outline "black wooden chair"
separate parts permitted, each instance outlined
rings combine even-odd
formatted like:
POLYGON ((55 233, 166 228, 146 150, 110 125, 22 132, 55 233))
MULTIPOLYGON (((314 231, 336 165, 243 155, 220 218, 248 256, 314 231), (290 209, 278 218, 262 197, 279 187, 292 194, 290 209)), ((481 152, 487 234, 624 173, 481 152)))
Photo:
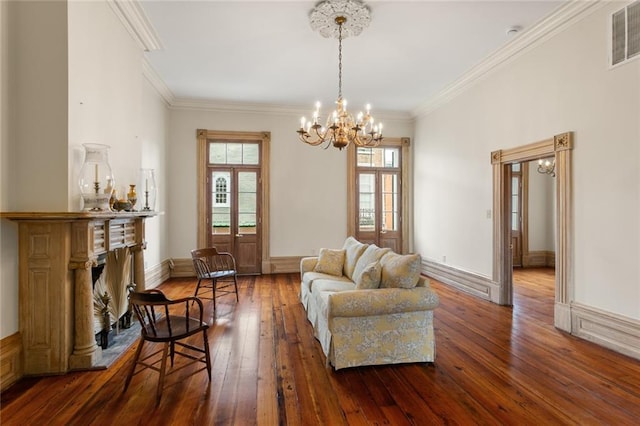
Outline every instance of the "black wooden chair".
POLYGON ((216 309, 216 298, 227 294, 231 294, 235 293, 236 298, 236 302, 238 302, 237 272, 235 259, 230 253, 224 252, 220 252, 214 247, 196 249, 191 251, 194 268, 196 272, 198 280, 194 296, 202 298, 213 299, 214 313, 216 309), (205 294, 209 292, 211 296, 199 296, 201 290, 205 289, 205 294))
POLYGON ((150 290, 145 292, 137 292, 131 293, 131 303, 141 326, 141 336, 131 368, 126 380, 124 389, 125 393, 133 376, 148 368, 157 371, 160 375, 157 388, 156 405, 160 403, 165 377, 178 371, 192 364, 201 363, 206 364, 201 368, 193 371, 190 375, 206 369, 210 382, 211 378, 211 363, 207 333, 209 325, 203 321, 203 308, 202 301, 195 297, 189 297, 173 300, 168 299, 160 290, 150 290), (166 374, 166 363, 168 354, 171 359, 171 367, 173 367, 175 353, 191 360, 186 364, 166 374), (142 359, 140 357, 145 341, 160 343, 164 343, 163 347, 142 359), (188 337, 201 332, 203 337, 203 347, 198 347, 182 341, 188 337), (162 351, 161 359, 154 357, 162 351), (181 350, 176 350, 176 345, 180 346, 181 350), (143 366, 136 371, 138 365, 143 366))

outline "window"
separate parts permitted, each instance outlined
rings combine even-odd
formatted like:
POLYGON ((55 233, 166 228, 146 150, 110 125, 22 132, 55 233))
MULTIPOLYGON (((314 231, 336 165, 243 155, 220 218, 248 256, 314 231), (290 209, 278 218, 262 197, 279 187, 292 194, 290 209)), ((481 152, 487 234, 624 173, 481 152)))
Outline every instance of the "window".
POLYGON ((209 165, 258 165, 260 161, 259 154, 259 144, 252 142, 217 142, 209 144, 209 165))
POLYGON ((227 190, 228 184, 226 179, 222 177, 217 177, 215 184, 215 203, 219 205, 227 205, 228 203, 227 190))

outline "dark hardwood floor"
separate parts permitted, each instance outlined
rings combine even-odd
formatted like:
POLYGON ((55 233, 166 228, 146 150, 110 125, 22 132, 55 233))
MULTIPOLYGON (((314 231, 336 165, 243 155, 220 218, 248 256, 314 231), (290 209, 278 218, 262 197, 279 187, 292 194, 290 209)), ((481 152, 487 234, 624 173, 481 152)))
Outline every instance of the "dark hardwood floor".
MULTIPOLYGON (((636 425, 640 420, 640 362, 563 333, 553 327, 553 270, 515 271, 514 308, 503 307, 469 296, 434 281, 432 285, 442 300, 435 313, 437 358, 435 364, 417 364, 356 368, 334 371, 325 367, 324 357, 297 298, 300 277, 295 273, 240 278, 240 304, 232 302, 233 296, 220 300, 218 317, 209 333, 213 366, 211 383, 204 372, 174 381, 175 385, 165 389, 159 407, 154 406, 157 374, 148 370, 134 377, 127 393, 122 392, 127 369, 134 353, 135 344, 107 370, 71 373, 63 376, 23 379, 1 395, 0 421, 1 425, 88 424, 219 425, 348 425, 514 424, 636 425)), ((195 284, 193 279, 172 279, 159 287, 173 297, 191 294, 195 284)))

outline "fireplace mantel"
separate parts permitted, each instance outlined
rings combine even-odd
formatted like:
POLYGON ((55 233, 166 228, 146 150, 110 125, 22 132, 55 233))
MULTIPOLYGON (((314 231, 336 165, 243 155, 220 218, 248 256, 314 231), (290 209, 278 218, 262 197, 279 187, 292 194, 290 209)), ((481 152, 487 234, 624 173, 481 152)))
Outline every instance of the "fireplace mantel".
POLYGON ((22 340, 24 375, 61 374, 71 370, 100 368, 102 353, 96 342, 93 329, 93 294, 91 270, 99 255, 120 247, 128 246, 133 253, 134 279, 138 291, 145 290, 144 263, 144 222, 146 218, 155 216, 156 212, 1 212, 0 217, 18 222, 19 232, 19 326, 22 340))

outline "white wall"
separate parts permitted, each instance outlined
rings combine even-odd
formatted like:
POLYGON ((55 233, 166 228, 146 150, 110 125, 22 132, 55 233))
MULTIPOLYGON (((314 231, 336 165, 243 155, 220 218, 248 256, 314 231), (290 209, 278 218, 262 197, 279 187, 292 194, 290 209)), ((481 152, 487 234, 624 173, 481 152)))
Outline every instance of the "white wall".
MULTIPOLYGON (((68 119, 67 96, 67 6, 65 2, 15 2, 2 2, 2 51, 3 67, 2 114, 3 118, 2 139, 2 181, 0 185, 3 211, 35 211, 39 210, 64 211, 67 205, 67 123, 68 119)), ((0 339, 18 330, 17 249, 17 225, 2 218, 0 225, 1 245, 2 249, 0 278, 1 310, 0 339)))
MULTIPOLYGON (((2 48, 3 72, 9 59, 9 79, 2 75, 2 119, 9 117, 10 129, 2 128, 2 175, 0 205, 2 211, 74 211, 80 208, 77 175, 83 159, 82 143, 94 141, 111 145, 110 162, 120 185, 136 183, 140 167, 156 168, 160 191, 157 204, 161 209, 166 205, 165 174, 168 110, 159 96, 143 76, 143 53, 106 2, 58 1, 50 2, 2 2, 2 48)), ((18 331, 17 227, 15 223, 3 219, 0 223, 2 245, 0 283, 0 339, 18 331)), ((161 215, 147 220, 147 234, 146 267, 152 267, 168 257, 166 223, 161 215)))
MULTIPOLYGON (((140 168, 154 168, 159 192, 156 204, 157 211, 164 211, 166 186, 164 182, 166 143, 169 111, 158 94, 143 75, 144 54, 106 2, 71 1, 69 5, 69 107, 70 114, 69 127, 69 172, 70 210, 80 209, 80 192, 76 181, 84 156, 83 143, 96 142, 110 145, 109 161, 116 180, 115 187, 120 195, 126 193, 130 184, 138 185, 140 168)), ((146 267, 156 266, 167 257, 166 221, 162 215, 146 220, 146 239, 148 243, 145 258, 146 267)), ((138 201, 142 203, 142 188, 138 187, 138 201)))
MULTIPOLYGON (((271 257, 310 255, 321 247, 341 247, 346 237, 346 205, 347 201, 346 172, 346 151, 340 151, 334 148, 324 149, 307 145, 299 141, 296 131, 302 114, 282 114, 225 112, 185 109, 178 109, 171 112, 171 141, 168 153, 170 159, 168 172, 171 177, 169 184, 169 223, 171 247, 170 254, 172 258, 188 258, 190 251, 197 245, 197 201, 196 128, 226 131, 271 131, 270 168, 270 253, 271 257)), ((385 134, 393 137, 412 136, 412 122, 408 120, 391 120, 384 118, 385 134)))
POLYGON ((640 316, 640 60, 609 71, 607 64, 607 35, 608 15, 626 3, 606 4, 581 21, 506 65, 436 111, 417 120, 415 152, 417 164, 415 200, 416 212, 436 210, 435 214, 415 215, 415 246, 424 256, 439 262, 444 254, 453 266, 492 277, 492 221, 485 218, 485 210, 491 208, 492 180, 489 156, 491 151, 528 144, 568 131, 575 132, 573 183, 575 210, 573 219, 575 256, 572 262, 575 284, 574 301, 636 319, 640 316))

